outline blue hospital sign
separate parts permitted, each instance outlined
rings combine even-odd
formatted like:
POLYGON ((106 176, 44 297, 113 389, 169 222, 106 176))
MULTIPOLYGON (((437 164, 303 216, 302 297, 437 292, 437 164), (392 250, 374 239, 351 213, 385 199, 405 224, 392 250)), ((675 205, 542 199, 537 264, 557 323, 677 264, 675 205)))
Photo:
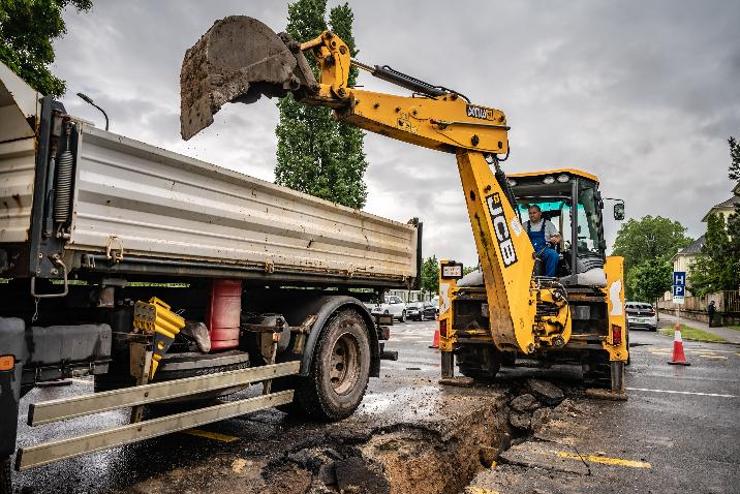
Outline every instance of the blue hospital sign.
POLYGON ((673 272, 673 299, 674 303, 682 304, 684 302, 685 292, 686 272, 673 272))

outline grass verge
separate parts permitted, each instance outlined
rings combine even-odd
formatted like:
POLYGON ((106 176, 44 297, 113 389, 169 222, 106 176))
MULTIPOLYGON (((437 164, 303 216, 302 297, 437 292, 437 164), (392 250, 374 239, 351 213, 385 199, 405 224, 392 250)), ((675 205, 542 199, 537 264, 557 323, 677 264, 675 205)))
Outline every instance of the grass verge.
POLYGON ((740 325, 730 325, 726 327, 728 327, 734 330, 739 331, 740 331, 740 325))
MULTIPOLYGON (((687 340, 709 342, 725 343, 728 341, 721 337, 703 330, 681 324, 681 328, 680 328, 682 339, 687 340)), ((666 336, 674 336, 674 327, 666 327, 659 330, 660 333, 666 336)))

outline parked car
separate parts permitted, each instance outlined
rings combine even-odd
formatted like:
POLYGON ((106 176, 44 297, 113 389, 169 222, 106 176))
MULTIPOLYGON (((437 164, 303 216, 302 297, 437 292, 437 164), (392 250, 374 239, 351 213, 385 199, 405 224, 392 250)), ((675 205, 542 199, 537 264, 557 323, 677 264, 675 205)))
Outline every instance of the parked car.
POLYGON ((630 329, 645 329, 649 331, 657 331, 658 320, 655 308, 651 304, 642 302, 628 302, 625 304, 627 316, 627 321, 630 329))
POLYGON ((393 296, 389 296, 384 299, 384 303, 375 305, 371 310, 371 314, 375 315, 378 314, 390 314, 401 322, 405 322, 407 317, 406 305, 399 297, 393 296))
POLYGON ((438 304, 439 300, 437 296, 431 301, 425 302, 422 313, 422 319, 426 319, 431 320, 437 319, 439 312, 439 306, 438 304))
POLYGON ((406 304, 406 311, 407 317, 411 320, 421 321, 424 317, 423 316, 424 302, 411 302, 406 304))

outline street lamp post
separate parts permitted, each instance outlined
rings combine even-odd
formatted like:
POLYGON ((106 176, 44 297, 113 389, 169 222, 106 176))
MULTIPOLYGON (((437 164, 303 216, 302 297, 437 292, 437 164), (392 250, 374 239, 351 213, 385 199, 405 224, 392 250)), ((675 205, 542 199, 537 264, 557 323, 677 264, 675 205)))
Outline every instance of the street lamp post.
POLYGON ((109 127, 109 120, 108 116, 104 110, 99 106, 95 104, 91 98, 83 93, 79 92, 76 95, 86 102, 99 110, 103 115, 105 119, 105 130, 108 131, 109 127))

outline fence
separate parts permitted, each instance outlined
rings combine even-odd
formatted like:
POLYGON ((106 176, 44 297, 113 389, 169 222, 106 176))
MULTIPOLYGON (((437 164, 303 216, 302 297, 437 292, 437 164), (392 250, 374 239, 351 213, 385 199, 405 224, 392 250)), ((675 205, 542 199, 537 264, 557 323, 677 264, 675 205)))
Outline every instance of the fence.
POLYGON ((709 302, 715 301, 716 315, 723 324, 730 324, 737 323, 740 318, 740 290, 728 290, 708 294, 703 296, 694 296, 686 297, 683 305, 674 304, 671 300, 657 302, 659 310, 668 311, 674 311, 680 307, 682 314, 689 318, 706 322, 707 318, 706 310, 709 302))

